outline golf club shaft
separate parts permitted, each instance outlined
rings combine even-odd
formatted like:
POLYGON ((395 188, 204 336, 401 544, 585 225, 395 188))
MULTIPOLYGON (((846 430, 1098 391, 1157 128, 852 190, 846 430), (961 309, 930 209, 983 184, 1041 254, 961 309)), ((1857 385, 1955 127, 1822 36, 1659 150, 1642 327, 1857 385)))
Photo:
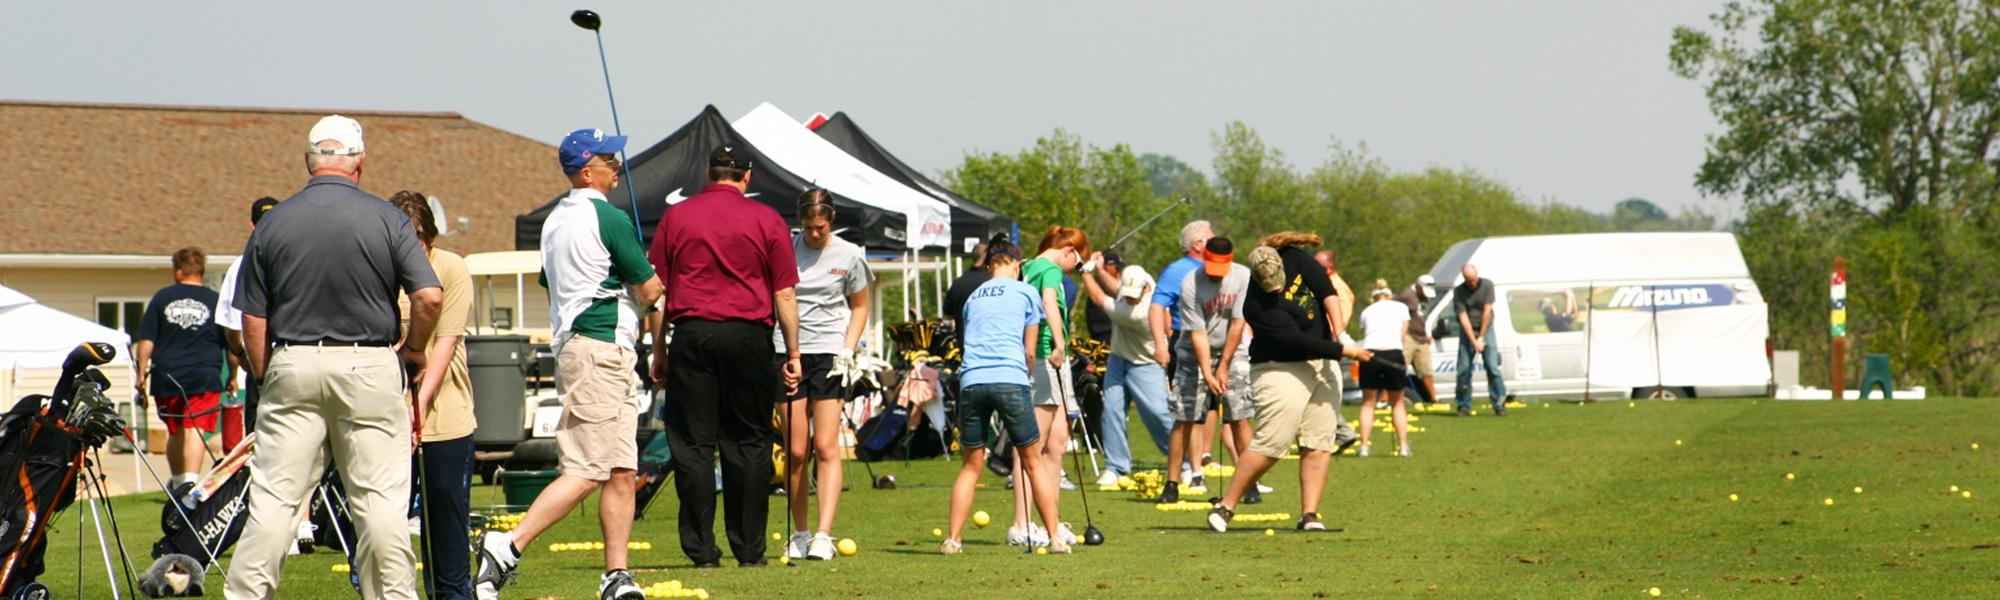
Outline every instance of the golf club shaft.
MULTIPOLYGON (((174 508, 175 513, 180 517, 184 525, 188 527, 191 533, 200 529, 195 525, 178 499, 171 498, 171 492, 165 480, 160 477, 156 469, 141 457, 138 461, 163 490, 169 490, 169 502, 174 508)), ((210 548, 205 543, 202 547, 205 555, 203 574, 205 575, 219 560, 221 536, 217 536, 216 547, 210 548)), ((125 432, 128 440, 136 440, 134 435, 128 427, 125 432)))
MULTIPOLYGON (((1059 393, 1065 403, 1071 402, 1074 391, 1070 387, 1067 367, 1058 369, 1057 373, 1059 393)), ((1088 503, 1087 485, 1079 482, 1077 486, 1084 506, 1087 527, 1093 526, 1091 513, 1088 503)), ((1082 475, 1081 460, 1075 453, 1071 453, 1073 465, 1079 470, 1079 479, 1082 475)), ((1067 412, 1067 406, 1059 406, 1058 409, 1067 412)), ((1086 431, 1086 446, 1088 445, 1086 431)))
POLYGON ((435 500, 429 489, 424 448, 421 438, 423 427, 423 411, 417 395, 412 393, 412 424, 417 440, 415 444, 416 473, 420 502, 419 518, 421 525, 418 530, 419 543, 422 561, 426 566, 425 576, 426 590, 434 589, 431 583, 437 567, 432 560, 432 551, 428 533, 433 523, 429 516, 429 509, 435 500))
POLYGON ((1189 203, 1189 199, 1183 196, 1167 207, 1156 213, 1105 247, 1104 250, 1112 250, 1157 220, 1173 210, 1189 203))
MULTIPOLYGON (((608 59, 603 45, 601 31, 592 29, 600 56, 600 62, 606 85, 608 98, 614 123, 614 135, 623 136, 608 68, 608 59)), ((636 197, 636 189, 633 184, 629 168, 625 161, 621 159, 620 163, 623 186, 628 192, 629 206, 633 220, 635 232, 642 244, 645 240, 643 228, 638 210, 638 201, 636 197)), ((621 150, 620 154, 629 158, 629 154, 621 150)))

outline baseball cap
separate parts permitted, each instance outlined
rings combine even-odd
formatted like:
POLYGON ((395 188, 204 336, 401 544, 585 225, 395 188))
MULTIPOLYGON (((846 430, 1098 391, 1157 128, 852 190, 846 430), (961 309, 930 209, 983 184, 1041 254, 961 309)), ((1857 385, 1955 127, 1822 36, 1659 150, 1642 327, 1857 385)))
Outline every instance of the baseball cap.
POLYGON ((348 156, 359 155, 365 151, 362 126, 351 118, 335 114, 321 118, 310 130, 308 138, 308 152, 323 155, 343 155, 348 156), (321 142, 329 140, 339 142, 342 148, 327 148, 319 146, 321 142))
POLYGON ((1436 284, 1435 278, 1429 274, 1422 274, 1418 279, 1419 289, 1424 298, 1428 298, 1435 295, 1434 289, 1436 284))
POLYGON ((747 154, 730 145, 725 145, 716 148, 711 154, 709 160, 709 167, 725 167, 746 170, 752 170, 754 162, 747 154))
POLYGON ((1147 287, 1154 285, 1154 278, 1140 266, 1130 266, 1121 271, 1121 281, 1116 295, 1120 298, 1140 298, 1147 287))
POLYGON ((1114 251, 1106 250, 1101 253, 1103 263, 1120 269, 1126 268, 1126 263, 1120 254, 1114 251))
POLYGON ((251 204, 250 209, 250 217, 253 225, 257 224, 263 217, 267 213, 278 205, 279 201, 272 197, 267 196, 258 199, 251 204))
POLYGON ((1284 267, 1282 259, 1274 248, 1267 246, 1260 245, 1250 253, 1250 263, 1257 285, 1262 289, 1268 292, 1276 292, 1282 288, 1284 280, 1284 267))
POLYGON ((573 174, 580 170, 595 156, 601 154, 615 154, 623 150, 628 137, 611 135, 593 127, 576 130, 568 134, 559 145, 559 160, 563 167, 565 173, 573 174))
POLYGON ((1233 243, 1226 237, 1216 236, 1208 240, 1203 253, 1203 266, 1205 274, 1212 278, 1220 279, 1227 276, 1233 263, 1233 243))

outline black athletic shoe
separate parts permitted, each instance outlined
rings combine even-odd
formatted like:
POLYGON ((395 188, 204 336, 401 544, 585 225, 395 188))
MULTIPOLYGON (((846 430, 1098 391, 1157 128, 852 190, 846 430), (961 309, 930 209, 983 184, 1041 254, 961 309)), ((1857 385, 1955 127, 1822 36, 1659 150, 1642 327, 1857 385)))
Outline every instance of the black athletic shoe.
POLYGON ((1164 484, 1163 491, 1157 499, 1155 503, 1162 504, 1170 504, 1180 502, 1180 496, 1178 486, 1178 482, 1170 481, 1164 484))
POLYGON ((1507 412, 1504 405, 1496 405, 1493 407, 1494 411, 1494 415, 1498 417, 1503 417, 1507 416, 1507 412))
MULTIPOLYGON (((1342 456, 1347 450, 1355 445, 1359 440, 1358 436, 1337 440, 1337 446, 1333 453, 1334 456, 1342 456)), ((1252 492, 1255 491, 1253 486, 1252 492)))
POLYGON ((1227 532, 1230 521, 1233 520, 1234 510, 1217 504, 1207 515, 1207 522, 1211 529, 1217 532, 1227 532))
POLYGON ((1260 492, 1253 483, 1247 490, 1241 498, 1239 503, 1252 505, 1261 504, 1263 500, 1260 492))
POLYGON ((1327 529, 1321 520, 1319 514, 1315 512, 1310 512, 1304 514, 1298 522, 1296 526, 1298 531, 1324 531, 1327 529))
POLYGON ((604 574, 601 579, 599 589, 599 600, 645 600, 645 595, 643 591, 635 582, 630 572, 623 569, 618 569, 604 574))
POLYGON ((692 568, 699 569, 713 569, 720 568, 719 562, 710 561, 712 562, 705 562, 694 564, 692 568))

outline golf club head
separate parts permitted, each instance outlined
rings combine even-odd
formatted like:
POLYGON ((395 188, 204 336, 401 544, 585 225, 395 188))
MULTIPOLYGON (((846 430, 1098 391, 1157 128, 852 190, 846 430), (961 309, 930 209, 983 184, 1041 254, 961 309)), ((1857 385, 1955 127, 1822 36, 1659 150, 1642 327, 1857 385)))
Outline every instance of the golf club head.
POLYGON ((601 17, 593 11, 588 9, 580 9, 575 11, 569 16, 572 23, 581 28, 593 31, 598 31, 601 26, 601 17))
POLYGON ((1083 544, 1093 546, 1102 545, 1105 541, 1102 532, 1092 524, 1085 529, 1083 539, 1083 544))
POLYGON ((873 486, 875 489, 890 490, 896 489, 896 481, 893 475, 882 475, 874 481, 873 486))

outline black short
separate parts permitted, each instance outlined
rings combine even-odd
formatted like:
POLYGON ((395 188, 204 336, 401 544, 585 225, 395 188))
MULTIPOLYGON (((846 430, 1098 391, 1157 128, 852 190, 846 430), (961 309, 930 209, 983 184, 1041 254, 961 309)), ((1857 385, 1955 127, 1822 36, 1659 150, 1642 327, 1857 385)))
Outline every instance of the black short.
MULTIPOLYGON (((803 375, 798 394, 785 397, 783 385, 778 386, 782 402, 804 398, 816 399, 831 398, 846 400, 846 391, 839 378, 831 375, 835 356, 831 354, 801 354, 801 363, 803 375)), ((776 356, 775 361, 781 376, 786 357, 781 354, 776 356)))
POLYGON ((1362 389, 1379 390, 1402 390, 1408 385, 1403 354, 1402 350, 1376 350, 1374 354, 1374 359, 1361 364, 1359 384, 1362 389))

